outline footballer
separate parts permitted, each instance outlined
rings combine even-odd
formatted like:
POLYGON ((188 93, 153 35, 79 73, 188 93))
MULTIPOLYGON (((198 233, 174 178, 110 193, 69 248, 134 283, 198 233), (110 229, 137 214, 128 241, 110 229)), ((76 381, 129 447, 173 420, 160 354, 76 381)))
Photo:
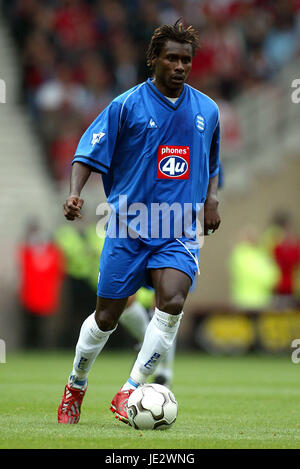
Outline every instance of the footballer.
POLYGON ((191 228, 194 224, 200 205, 204 206, 204 234, 213 233, 220 225, 217 195, 219 164, 219 150, 220 128, 218 107, 212 99, 186 83, 198 45, 198 34, 192 26, 186 27, 178 20, 174 25, 163 25, 154 31, 147 52, 147 63, 152 72, 151 78, 116 97, 83 134, 74 156, 70 180, 70 193, 64 205, 64 216, 71 221, 80 218, 83 202, 81 192, 92 171, 101 173, 108 204, 113 208, 114 216, 109 221, 99 267, 96 310, 83 321, 76 348, 73 366, 58 411, 58 423, 75 424, 79 421, 82 401, 87 388, 89 371, 117 325, 128 299, 142 286, 152 286, 155 292, 155 311, 146 331, 143 343, 127 380, 112 399, 110 409, 120 421, 127 422, 127 402, 131 393, 151 375, 174 342, 183 314, 184 304, 198 270, 199 244, 193 230, 180 230, 185 207, 191 207, 191 228), (154 221, 151 217, 157 207, 172 207, 171 225, 165 234, 157 224, 166 222, 162 214, 154 221), (148 216, 146 225, 141 218, 139 223, 134 223, 137 207, 148 216))

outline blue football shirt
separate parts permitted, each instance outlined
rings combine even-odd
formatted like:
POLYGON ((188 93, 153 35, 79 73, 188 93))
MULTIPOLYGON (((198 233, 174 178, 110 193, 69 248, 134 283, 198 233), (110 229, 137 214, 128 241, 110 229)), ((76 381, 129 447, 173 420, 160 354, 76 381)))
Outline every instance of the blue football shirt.
MULTIPOLYGON (((220 131, 218 107, 212 99, 185 83, 181 94, 175 103, 160 93, 150 78, 114 99, 93 122, 80 139, 73 161, 89 165, 93 170, 101 173, 108 202, 119 216, 126 206, 128 223, 135 217, 134 208, 144 205, 150 213, 165 204, 169 207, 181 206, 184 212, 184 207, 191 206, 193 218, 199 210, 198 206, 205 202, 209 180, 219 173, 219 149, 220 131)), ((146 233, 141 229, 139 234, 146 238, 152 235, 151 225, 146 233)), ((155 228, 153 237, 161 237, 161 231, 157 233, 155 228)), ((177 237, 172 229, 170 236, 177 237)))

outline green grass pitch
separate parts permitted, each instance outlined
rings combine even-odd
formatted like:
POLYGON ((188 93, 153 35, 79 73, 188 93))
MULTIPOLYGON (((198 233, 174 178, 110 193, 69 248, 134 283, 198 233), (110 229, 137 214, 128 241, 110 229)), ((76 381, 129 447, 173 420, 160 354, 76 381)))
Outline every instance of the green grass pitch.
POLYGON ((79 425, 58 425, 57 420, 57 409, 73 359, 72 352, 7 354, 6 364, 0 364, 0 448, 37 448, 46 449, 63 448, 144 449, 277 448, 300 448, 300 404, 299 365, 293 364, 288 356, 275 357, 255 355, 244 357, 213 357, 198 353, 178 353, 176 357, 173 391, 179 403, 178 417, 173 427, 165 431, 142 431, 136 430, 116 420, 109 410, 110 400, 126 379, 135 357, 134 353, 109 351, 103 352, 94 365, 89 378, 89 387, 83 403, 81 419, 79 425))

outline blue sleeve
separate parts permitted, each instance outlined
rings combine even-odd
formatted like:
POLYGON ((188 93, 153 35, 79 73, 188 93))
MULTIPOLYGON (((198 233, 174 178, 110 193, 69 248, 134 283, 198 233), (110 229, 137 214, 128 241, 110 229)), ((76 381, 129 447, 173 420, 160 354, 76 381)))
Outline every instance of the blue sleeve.
POLYGON ((82 136, 79 142, 72 164, 76 162, 81 162, 91 167, 94 171, 106 174, 108 173, 111 163, 118 135, 119 125, 120 103, 113 101, 109 106, 105 108, 101 114, 95 119, 82 136))
POLYGON ((209 166, 209 170, 210 178, 214 177, 215 176, 219 173, 219 161, 220 139, 220 127, 219 116, 217 122, 213 135, 210 149, 209 166))

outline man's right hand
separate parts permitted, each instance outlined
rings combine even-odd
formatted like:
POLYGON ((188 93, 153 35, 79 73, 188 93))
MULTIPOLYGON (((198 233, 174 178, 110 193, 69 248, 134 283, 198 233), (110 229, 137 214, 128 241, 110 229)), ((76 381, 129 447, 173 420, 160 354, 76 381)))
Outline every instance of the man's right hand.
POLYGON ((64 215, 66 219, 72 221, 76 218, 82 218, 80 211, 83 205, 84 201, 84 200, 77 196, 69 196, 64 204, 63 209, 64 207, 64 215))

